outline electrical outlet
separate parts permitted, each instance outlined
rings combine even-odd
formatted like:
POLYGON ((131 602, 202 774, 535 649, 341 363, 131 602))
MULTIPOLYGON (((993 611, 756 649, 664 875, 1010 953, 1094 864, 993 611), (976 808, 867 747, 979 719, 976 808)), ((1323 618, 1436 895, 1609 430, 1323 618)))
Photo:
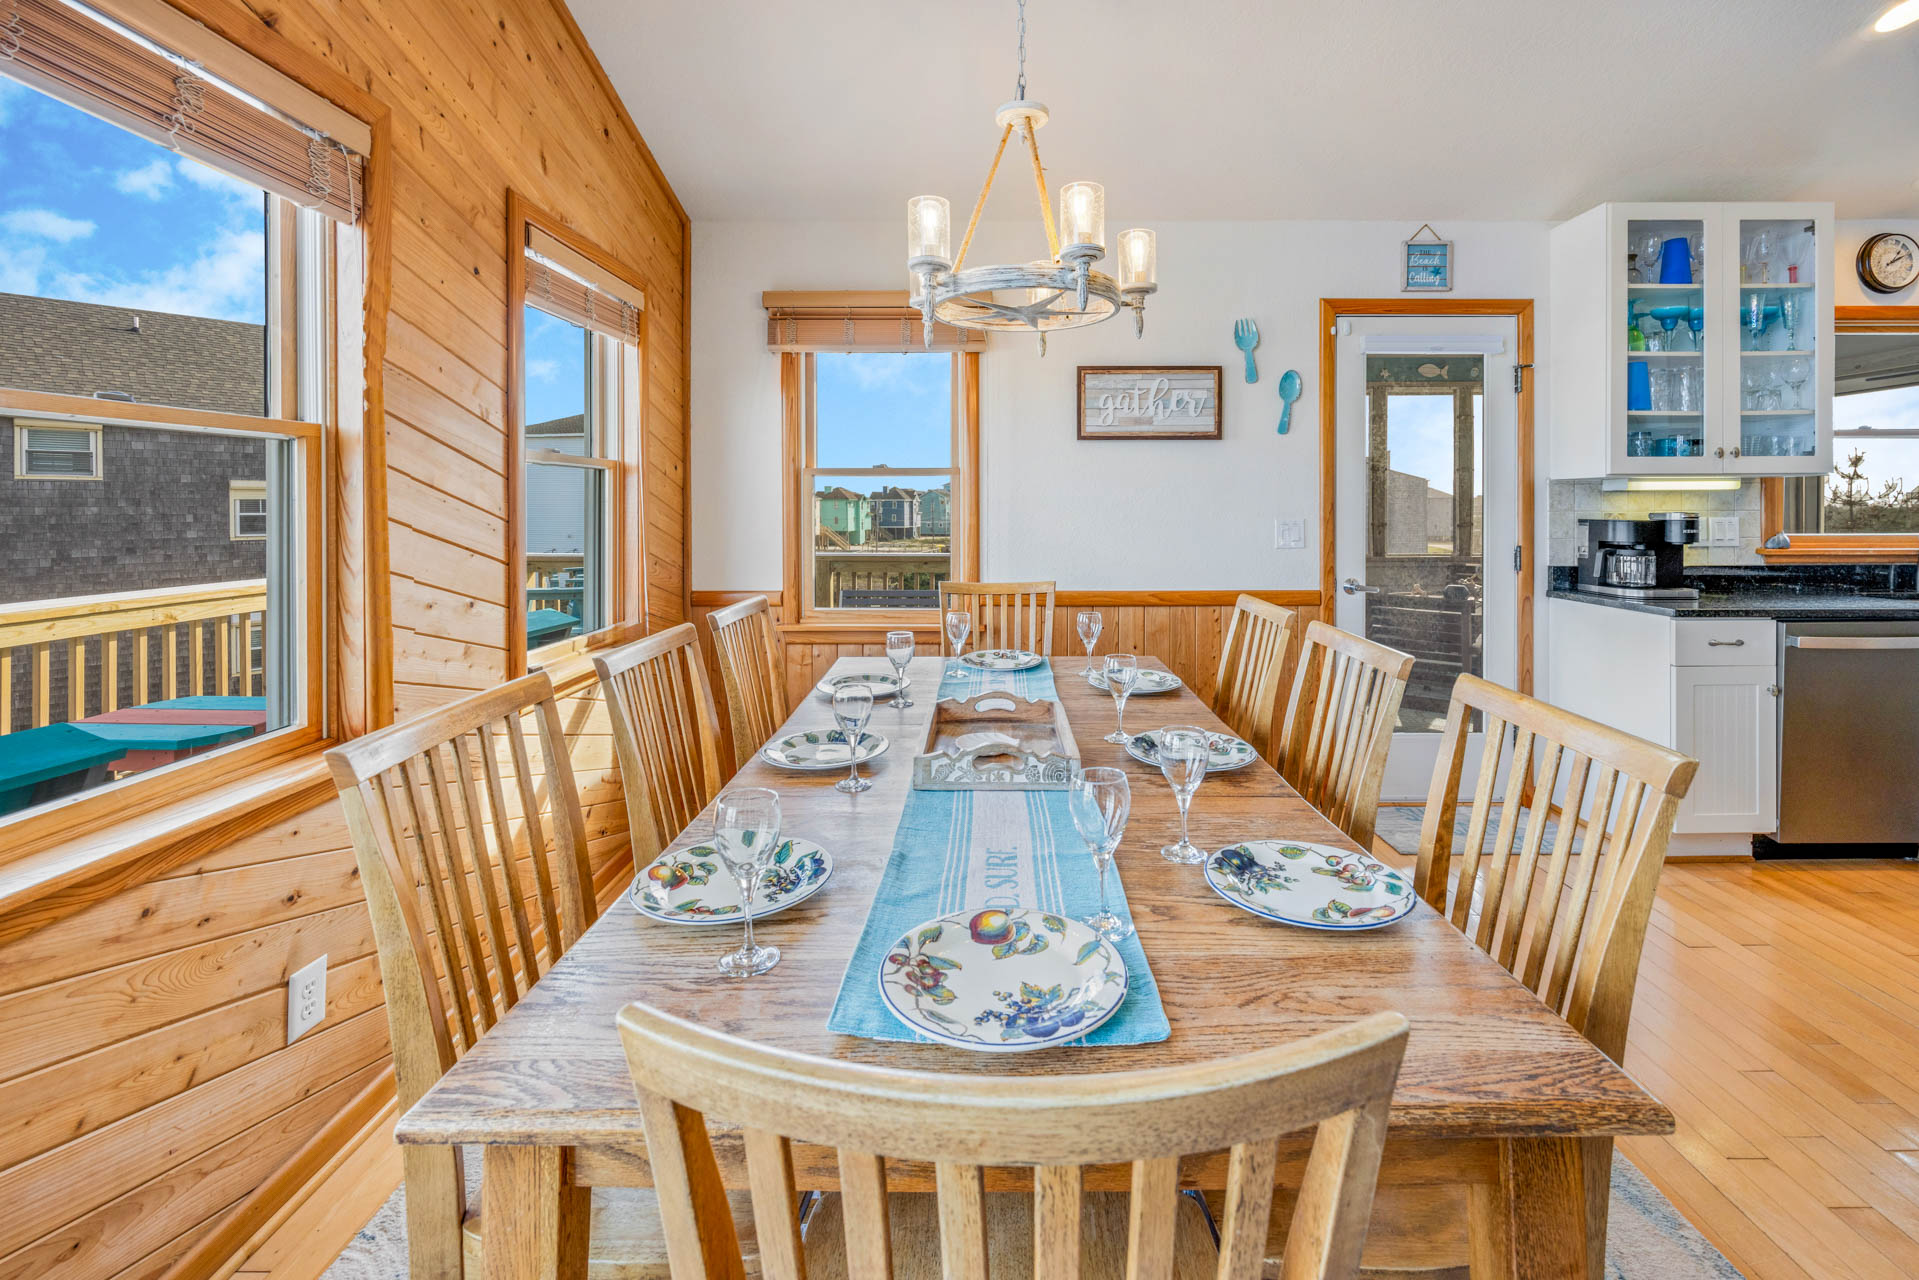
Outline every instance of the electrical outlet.
POLYGON ((1275 549, 1301 549, 1305 547, 1305 522, 1296 518, 1275 521, 1275 549))
POLYGON ((1739 519, 1736 515, 1728 517, 1710 517, 1708 522, 1709 528, 1708 546, 1737 546, 1739 542, 1739 519))
POLYGON ((323 954, 290 976, 288 982, 287 1043, 291 1044, 301 1035, 320 1023, 325 1016, 327 955, 323 954))

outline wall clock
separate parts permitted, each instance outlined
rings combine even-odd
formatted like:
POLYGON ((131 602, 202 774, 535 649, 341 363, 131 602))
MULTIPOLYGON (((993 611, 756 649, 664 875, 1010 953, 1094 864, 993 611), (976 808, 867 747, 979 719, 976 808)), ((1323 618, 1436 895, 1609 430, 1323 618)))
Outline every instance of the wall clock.
POLYGON ((1869 236, 1861 246, 1857 260, 1857 270, 1862 283, 1866 288, 1882 294, 1898 292, 1919 280, 1919 242, 1907 234, 1887 232, 1869 236))

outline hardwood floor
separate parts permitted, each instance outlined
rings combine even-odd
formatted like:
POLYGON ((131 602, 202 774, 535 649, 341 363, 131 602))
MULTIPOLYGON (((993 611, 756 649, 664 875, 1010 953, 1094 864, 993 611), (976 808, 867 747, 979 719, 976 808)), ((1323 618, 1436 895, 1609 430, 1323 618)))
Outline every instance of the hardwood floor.
MULTIPOLYGON (((1671 1137, 1627 1140, 1622 1150, 1731 1261, 1753 1280, 1896 1280, 1919 1275, 1919 865, 1901 862, 1790 863, 1672 862, 1665 868, 1643 960, 1626 1066, 1676 1111, 1679 1131, 1671 1137)), ((235 1280, 314 1280, 398 1182, 389 1123, 361 1139, 364 1148, 242 1265, 235 1280)), ((1403 847, 1406 812, 1387 809, 1380 824, 1403 847)))

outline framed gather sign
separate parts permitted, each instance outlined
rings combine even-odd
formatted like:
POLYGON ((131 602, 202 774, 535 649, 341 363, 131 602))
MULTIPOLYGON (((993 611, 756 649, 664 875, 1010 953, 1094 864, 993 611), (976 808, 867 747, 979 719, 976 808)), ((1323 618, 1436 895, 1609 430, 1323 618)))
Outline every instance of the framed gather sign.
POLYGON ((1078 371, 1078 438, 1082 440, 1147 439, 1222 439, 1223 419, 1221 404, 1222 366, 1079 366, 1078 371))

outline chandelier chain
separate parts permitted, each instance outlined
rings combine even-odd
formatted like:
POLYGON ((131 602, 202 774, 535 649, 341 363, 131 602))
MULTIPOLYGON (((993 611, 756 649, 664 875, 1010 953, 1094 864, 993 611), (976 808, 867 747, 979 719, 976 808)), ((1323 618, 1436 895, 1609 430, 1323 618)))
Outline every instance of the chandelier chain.
POLYGON ((1018 73, 1015 99, 1022 101, 1026 99, 1026 79, 1025 68, 1026 52, 1025 41, 1027 24, 1025 14, 1026 0, 1018 0, 1017 32, 1018 36, 1018 73))

